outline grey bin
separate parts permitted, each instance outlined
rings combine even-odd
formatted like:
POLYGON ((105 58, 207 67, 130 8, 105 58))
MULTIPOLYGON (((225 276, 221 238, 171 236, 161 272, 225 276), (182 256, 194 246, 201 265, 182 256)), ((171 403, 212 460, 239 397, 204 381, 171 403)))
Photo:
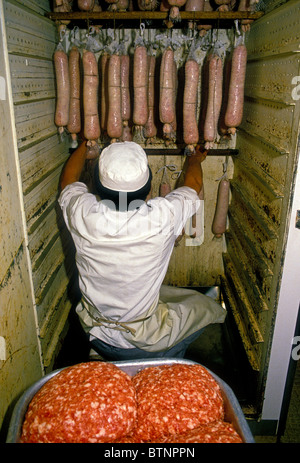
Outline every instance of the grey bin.
MULTIPOLYGON (((219 385, 223 395, 225 412, 225 421, 230 422, 234 427, 242 439, 244 443, 256 443, 240 406, 231 388, 221 379, 208 369, 206 370, 212 375, 219 385)), ((13 412, 10 423, 6 443, 16 443, 20 442, 22 426, 29 403, 41 387, 51 378, 63 369, 59 369, 52 372, 42 378, 25 391, 18 401, 13 412)), ((112 362, 116 365, 130 376, 133 376, 144 368, 163 365, 182 364, 199 364, 191 360, 173 359, 165 359, 161 360, 155 359, 112 362)))

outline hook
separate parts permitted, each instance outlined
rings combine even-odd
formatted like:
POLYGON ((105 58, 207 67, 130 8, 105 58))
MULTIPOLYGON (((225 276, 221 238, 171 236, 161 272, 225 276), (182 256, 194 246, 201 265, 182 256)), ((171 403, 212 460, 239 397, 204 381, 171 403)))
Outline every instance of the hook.
POLYGON ((180 175, 182 171, 183 170, 177 171, 176 168, 177 170, 177 166, 173 164, 169 164, 168 166, 167 164, 163 166, 155 173, 158 174, 161 170, 165 171, 163 173, 163 177, 167 174, 167 170, 171 171, 172 173, 171 178, 173 179, 177 179, 180 175))
POLYGON ((141 22, 140 23, 140 36, 143 37, 145 29, 145 24, 141 22))
POLYGON ((220 181, 222 179, 227 177, 227 170, 228 162, 228 158, 226 155, 226 159, 224 163, 223 164, 223 175, 219 178, 215 181, 220 181))
POLYGON ((239 22, 236 18, 236 20, 234 20, 235 28, 238 36, 242 35, 241 34, 240 30, 239 29, 239 22))
POLYGON ((59 35, 60 37, 59 42, 62 42, 66 34, 66 30, 64 29, 63 29, 59 31, 59 35))

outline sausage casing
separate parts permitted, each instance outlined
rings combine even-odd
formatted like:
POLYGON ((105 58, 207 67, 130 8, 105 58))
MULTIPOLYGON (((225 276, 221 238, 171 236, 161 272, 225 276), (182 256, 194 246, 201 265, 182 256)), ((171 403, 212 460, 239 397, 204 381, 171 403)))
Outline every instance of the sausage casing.
POLYGON ((238 45, 233 51, 232 60, 230 82, 229 87, 228 104, 225 116, 225 122, 226 126, 230 128, 234 128, 239 126, 242 120, 243 115, 244 97, 244 87, 246 71, 247 55, 247 50, 245 44, 238 45))
POLYGON ((56 78, 57 94, 56 106, 55 119, 55 123, 57 127, 59 127, 60 131, 63 131, 63 127, 67 126, 69 119, 69 113, 70 91, 69 69, 68 64, 68 57, 66 53, 62 50, 56 50, 54 54, 54 62, 56 78))
POLYGON ((148 60, 147 51, 146 47, 142 46, 137 46, 134 51, 133 74, 133 87, 134 91, 133 114, 133 123, 138 126, 144 126, 148 119, 148 60))
POLYGON ((118 54, 113 54, 110 58, 108 68, 108 98, 109 104, 108 113, 107 132, 109 137, 119 139, 122 135, 122 126, 121 103, 121 58, 118 54))
POLYGON ((76 134, 80 132, 81 128, 80 102, 80 53, 77 47, 72 47, 69 54, 69 68, 70 90, 70 100, 69 115, 69 119, 67 127, 71 134, 76 134))
POLYGON ((194 59, 188 59, 185 64, 185 82, 183 102, 183 132, 184 142, 189 145, 197 144, 199 139, 199 133, 196 115, 197 109, 197 97, 199 77, 199 65, 194 59))
POLYGON ((84 135, 87 140, 95 140, 100 137, 100 127, 98 111, 98 88, 99 82, 97 61, 93 52, 87 50, 83 50, 83 55, 82 59, 83 63, 83 99, 84 121, 84 135))

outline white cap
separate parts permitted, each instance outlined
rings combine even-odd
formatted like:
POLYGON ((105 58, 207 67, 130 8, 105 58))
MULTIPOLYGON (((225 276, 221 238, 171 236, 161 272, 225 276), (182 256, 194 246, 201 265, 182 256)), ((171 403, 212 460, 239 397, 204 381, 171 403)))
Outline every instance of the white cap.
POLYGON ((137 143, 125 141, 112 143, 102 150, 99 160, 99 178, 102 185, 107 188, 115 191, 132 192, 141 189, 147 182, 149 178, 149 172, 147 156, 144 150, 137 143))

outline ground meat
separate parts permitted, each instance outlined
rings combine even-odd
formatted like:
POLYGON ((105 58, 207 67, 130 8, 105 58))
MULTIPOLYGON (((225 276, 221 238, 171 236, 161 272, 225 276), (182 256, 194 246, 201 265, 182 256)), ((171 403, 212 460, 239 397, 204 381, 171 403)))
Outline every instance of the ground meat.
POLYGON ((220 388, 218 384, 209 372, 203 367, 199 365, 173 364, 146 368, 133 377, 133 383, 136 389, 138 408, 136 436, 145 442, 153 442, 170 435, 181 434, 202 424, 224 419, 224 406, 220 388))
POLYGON ((146 443, 134 432, 130 435, 124 436, 117 440, 113 442, 115 443, 146 443))
POLYGON ((130 376, 113 364, 101 362, 88 362, 66 368, 46 382, 33 398, 26 414, 22 431, 21 442, 28 443, 57 443, 112 442, 122 436, 129 434, 135 425, 137 409, 135 391, 130 376))
POLYGON ((163 441, 165 443, 242 443, 242 439, 231 424, 223 421, 219 421, 202 425, 192 430, 190 430, 180 435, 172 436, 168 438, 163 441))

